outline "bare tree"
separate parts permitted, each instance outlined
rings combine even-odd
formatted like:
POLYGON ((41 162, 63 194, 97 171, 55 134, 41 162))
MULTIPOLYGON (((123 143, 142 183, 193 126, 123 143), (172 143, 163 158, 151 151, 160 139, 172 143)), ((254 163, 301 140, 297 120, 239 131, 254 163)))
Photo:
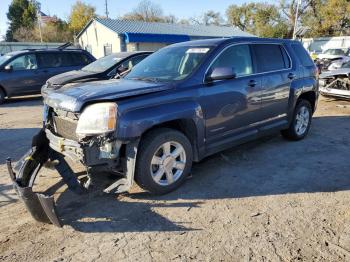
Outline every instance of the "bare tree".
POLYGON ((203 24, 208 25, 219 25, 223 24, 224 20, 221 16, 220 12, 216 12, 212 10, 209 10, 203 14, 203 19, 202 17, 203 24))
POLYGON ((139 3, 137 7, 133 9, 133 11, 123 16, 123 19, 128 20, 132 20, 148 22, 164 22, 163 12, 162 8, 158 5, 148 0, 144 0, 139 3))

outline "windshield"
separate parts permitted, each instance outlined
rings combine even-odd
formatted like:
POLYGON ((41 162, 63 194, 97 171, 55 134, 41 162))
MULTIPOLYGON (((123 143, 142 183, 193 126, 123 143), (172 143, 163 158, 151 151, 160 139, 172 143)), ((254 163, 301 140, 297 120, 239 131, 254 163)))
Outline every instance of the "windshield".
POLYGON ((350 61, 345 63, 340 67, 343 68, 350 68, 350 61))
POLYGON ((345 55, 346 51, 345 49, 329 49, 325 51, 324 54, 335 55, 345 55))
POLYGON ((81 70, 96 73, 100 73, 105 71, 119 62, 122 58, 117 56, 117 54, 113 54, 106 56, 95 61, 82 68, 81 70))
POLYGON ((0 56, 0 65, 1 65, 6 62, 6 61, 12 57, 13 56, 7 55, 2 55, 4 56, 0 56))
POLYGON ((193 72, 198 66, 209 51, 211 47, 199 47, 181 46, 176 47, 168 47, 164 48, 149 56, 142 61, 136 66, 133 69, 125 78, 130 79, 158 81, 172 81, 181 80, 185 78, 193 72))

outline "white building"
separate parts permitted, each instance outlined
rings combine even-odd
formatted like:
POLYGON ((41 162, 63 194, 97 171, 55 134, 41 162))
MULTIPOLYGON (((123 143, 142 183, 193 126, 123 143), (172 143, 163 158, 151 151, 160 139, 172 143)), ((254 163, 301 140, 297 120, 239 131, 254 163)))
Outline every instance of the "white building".
POLYGON ((97 58, 99 58, 112 53, 124 51, 154 51, 160 48, 173 43, 199 39, 223 37, 242 36, 252 36, 232 26, 215 26, 193 25, 174 24, 162 23, 151 23, 136 21, 130 21, 100 18, 96 18, 91 20, 77 36, 77 40, 81 46, 97 58))

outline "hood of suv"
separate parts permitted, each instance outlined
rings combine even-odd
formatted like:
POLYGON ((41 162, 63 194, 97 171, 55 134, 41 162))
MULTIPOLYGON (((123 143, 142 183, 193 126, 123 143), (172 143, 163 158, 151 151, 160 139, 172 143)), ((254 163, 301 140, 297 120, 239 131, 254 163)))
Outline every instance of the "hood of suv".
POLYGON ((341 55, 337 55, 325 54, 319 54, 318 57, 318 59, 328 59, 332 60, 341 59, 345 57, 346 56, 341 55))
POLYGON ((99 75, 101 73, 96 73, 79 70, 75 70, 67 72, 51 77, 48 81, 51 85, 63 85, 71 82, 89 78, 93 78, 99 75))
POLYGON ((112 80, 108 80, 83 83, 68 84, 59 89, 49 93, 44 99, 45 104, 55 108, 73 112, 79 112, 85 103, 91 102, 108 101, 112 101, 117 99, 145 94, 167 90, 174 87, 170 84, 160 83, 121 79, 116 79, 112 80))
POLYGON ((344 75, 346 76, 350 75, 350 68, 339 68, 341 69, 337 69, 329 71, 323 72, 319 77, 320 79, 324 78, 328 78, 340 75, 344 75))

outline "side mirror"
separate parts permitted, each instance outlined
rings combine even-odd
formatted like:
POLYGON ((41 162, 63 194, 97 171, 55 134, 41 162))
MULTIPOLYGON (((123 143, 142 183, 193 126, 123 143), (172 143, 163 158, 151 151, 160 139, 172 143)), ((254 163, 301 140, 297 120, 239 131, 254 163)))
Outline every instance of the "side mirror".
POLYGON ((235 78, 236 76, 232 68, 228 67, 216 67, 218 68, 214 68, 211 73, 210 73, 206 76, 206 80, 207 82, 211 82, 217 80, 226 80, 235 78))
POLYGON ((13 70, 13 66, 11 65, 6 65, 4 68, 5 71, 10 72, 13 70))

